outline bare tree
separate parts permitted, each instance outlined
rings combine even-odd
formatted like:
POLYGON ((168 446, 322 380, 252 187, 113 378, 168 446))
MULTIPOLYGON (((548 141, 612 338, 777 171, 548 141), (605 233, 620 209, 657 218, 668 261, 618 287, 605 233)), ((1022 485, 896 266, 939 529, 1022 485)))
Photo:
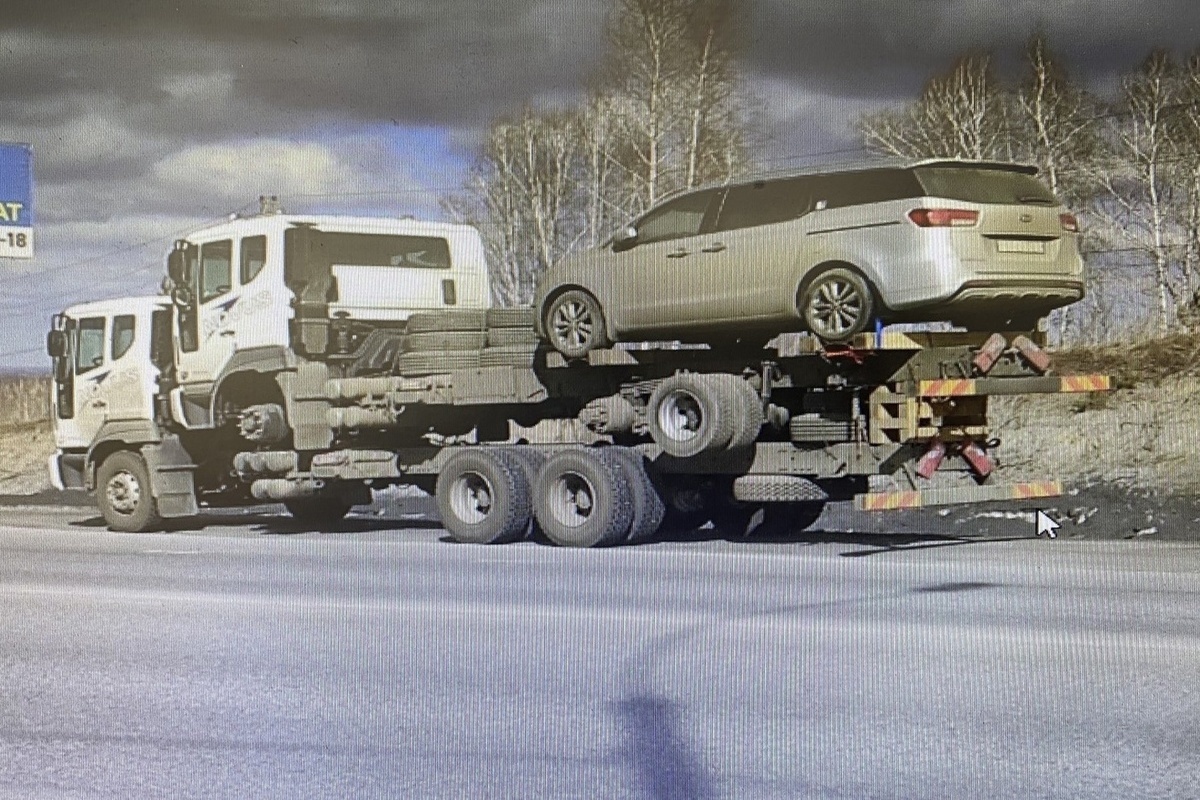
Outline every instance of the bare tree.
POLYGON ((1070 79, 1064 67, 1051 51, 1044 36, 1038 32, 1029 41, 1026 52, 1027 74, 1016 94, 1019 113, 1017 126, 1018 156, 1027 157, 1039 166, 1041 173, 1055 194, 1071 203, 1081 202, 1091 193, 1083 176, 1084 170, 1080 168, 1094 158, 1099 146, 1097 131, 1098 101, 1078 84, 1070 79))
POLYGON ((988 159, 1005 158, 1012 156, 1008 101, 994 74, 989 55, 963 56, 948 73, 930 78, 917 102, 904 109, 886 111, 859 119, 858 128, 868 147, 879 152, 906 158, 944 157, 949 158, 988 159))
POLYGON ((1097 179, 1106 191, 1107 199, 1099 205, 1099 215, 1116 238, 1123 240, 1128 250, 1146 257, 1154 270, 1159 328, 1167 328, 1172 324, 1174 308, 1179 298, 1172 255, 1177 251, 1178 227, 1174 221, 1172 208, 1176 193, 1170 178, 1177 147, 1171 115, 1179 95, 1179 67, 1169 53, 1160 50, 1152 53, 1137 70, 1123 79, 1117 114, 1112 117, 1111 148, 1110 157, 1098 164, 1097 179))
POLYGON ((737 55, 736 0, 615 0, 608 35, 608 57, 590 95, 574 110, 545 112, 527 108, 519 115, 495 122, 490 129, 463 198, 457 198, 448 205, 459 218, 479 224, 484 233, 496 276, 495 299, 505 304, 528 301, 539 273, 577 245, 596 245, 607 233, 671 192, 716 180, 727 180, 744 164, 746 123, 739 97, 737 55))

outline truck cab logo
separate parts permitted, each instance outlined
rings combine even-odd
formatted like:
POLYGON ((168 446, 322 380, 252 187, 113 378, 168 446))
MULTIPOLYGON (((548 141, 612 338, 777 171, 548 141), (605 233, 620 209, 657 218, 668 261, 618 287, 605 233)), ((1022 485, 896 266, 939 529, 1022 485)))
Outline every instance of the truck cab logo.
POLYGON ((220 303, 214 304, 209 314, 205 317, 204 328, 204 339, 209 339, 217 332, 235 325, 255 313, 270 306, 271 296, 269 291, 263 290, 248 298, 243 295, 236 296, 220 303))

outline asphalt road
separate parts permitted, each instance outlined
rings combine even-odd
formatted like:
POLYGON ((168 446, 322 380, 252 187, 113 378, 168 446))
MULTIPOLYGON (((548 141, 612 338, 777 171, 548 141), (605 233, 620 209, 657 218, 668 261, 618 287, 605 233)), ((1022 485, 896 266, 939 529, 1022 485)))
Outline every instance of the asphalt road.
POLYGON ((0 511, 0 796, 19 798, 366 798, 1120 798, 1197 797, 1200 786, 1200 545, 1182 542, 857 535, 815 532, 768 544, 695 539, 600 551, 568 551, 531 543, 493 547, 454 546, 432 522, 360 517, 335 533, 304 532, 270 517, 225 518, 173 534, 125 535, 106 532, 88 509, 10 509, 0 511))

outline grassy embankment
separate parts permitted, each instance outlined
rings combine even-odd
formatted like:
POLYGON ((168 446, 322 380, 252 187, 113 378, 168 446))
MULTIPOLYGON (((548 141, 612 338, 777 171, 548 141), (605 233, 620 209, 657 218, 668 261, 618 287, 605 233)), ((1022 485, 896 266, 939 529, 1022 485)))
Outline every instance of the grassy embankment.
POLYGON ((47 487, 46 462, 54 447, 50 423, 50 378, 45 376, 0 375, 0 494, 24 494, 36 492, 47 487))

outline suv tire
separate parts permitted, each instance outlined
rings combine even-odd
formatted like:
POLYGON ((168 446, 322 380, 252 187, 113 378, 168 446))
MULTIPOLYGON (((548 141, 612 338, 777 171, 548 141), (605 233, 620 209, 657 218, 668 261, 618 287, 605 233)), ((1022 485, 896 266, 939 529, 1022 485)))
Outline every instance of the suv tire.
POLYGON ((852 269, 841 267, 834 267, 823 271, 810 281, 803 293, 799 310, 808 329, 823 342, 843 343, 868 329, 872 322, 874 310, 873 292, 863 277, 852 269))
POLYGON ((605 318, 599 303, 590 293, 580 290, 570 290, 553 299, 548 305, 543 319, 546 336, 551 345, 567 359, 585 358, 590 351, 605 347, 609 344, 605 318))

